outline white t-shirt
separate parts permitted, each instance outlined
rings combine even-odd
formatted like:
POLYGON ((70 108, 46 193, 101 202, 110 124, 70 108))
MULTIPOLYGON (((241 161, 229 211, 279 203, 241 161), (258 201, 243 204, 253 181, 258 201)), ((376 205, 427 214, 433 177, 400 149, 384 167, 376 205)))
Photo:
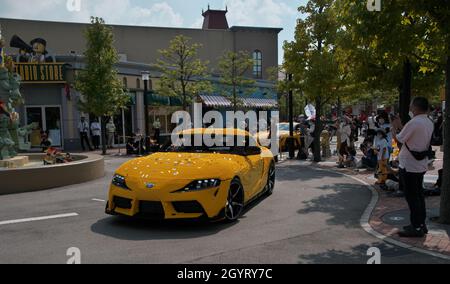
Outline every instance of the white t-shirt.
MULTIPOLYGON (((406 124, 401 133, 397 136, 397 140, 402 144, 407 144, 411 151, 423 152, 428 150, 434 129, 434 125, 432 121, 425 115, 419 115, 413 118, 410 122, 406 124)), ((407 147, 403 145, 402 149, 399 155, 400 167, 411 173, 424 173, 428 171, 428 157, 421 161, 416 160, 412 154, 408 151, 407 147)))
POLYGON ((376 129, 375 118, 372 116, 368 118, 368 128, 372 130, 375 130, 376 129))
POLYGON ((101 136, 101 128, 100 123, 96 122, 93 122, 91 125, 91 129, 93 137, 94 136, 101 136))

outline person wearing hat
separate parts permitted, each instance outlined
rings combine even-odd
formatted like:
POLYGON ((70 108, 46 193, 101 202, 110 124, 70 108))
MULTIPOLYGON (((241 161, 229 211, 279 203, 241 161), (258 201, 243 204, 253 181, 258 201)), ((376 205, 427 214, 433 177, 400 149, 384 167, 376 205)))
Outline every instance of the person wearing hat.
POLYGON ((386 189, 386 183, 388 176, 388 164, 390 156, 389 151, 389 146, 388 137, 385 129, 381 128, 377 130, 377 137, 376 141, 375 148, 377 154, 378 166, 378 179, 376 183, 382 189, 386 189))
POLYGON ((35 38, 37 39, 33 39, 30 43, 32 47, 33 51, 30 61, 32 63, 44 63, 53 62, 55 61, 53 57, 48 55, 48 53, 46 49, 47 45, 47 41, 41 38, 35 38))

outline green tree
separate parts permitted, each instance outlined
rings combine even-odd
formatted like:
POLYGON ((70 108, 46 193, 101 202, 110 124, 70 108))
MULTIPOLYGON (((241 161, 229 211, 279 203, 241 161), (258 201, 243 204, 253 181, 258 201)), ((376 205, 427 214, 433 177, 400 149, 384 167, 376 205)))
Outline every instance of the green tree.
POLYGON ((316 122, 314 148, 314 160, 317 162, 321 161, 320 144, 320 136, 323 128, 321 119, 324 107, 328 104, 336 99, 336 91, 344 77, 340 72, 338 58, 335 53, 335 43, 338 29, 338 25, 332 5, 334 1, 330 0, 310 0, 306 5, 299 8, 300 12, 306 15, 306 19, 298 19, 294 41, 285 43, 284 47, 285 51, 285 58, 284 67, 288 73, 293 74, 293 82, 289 88, 297 89, 303 93, 309 101, 314 103, 316 108, 316 122))
POLYGON ((404 121, 408 121, 409 105, 412 94, 419 95, 426 93, 432 93, 437 94, 441 75, 437 70, 425 69, 424 64, 427 55, 421 54, 421 48, 429 38, 429 28, 430 22, 429 18, 416 15, 413 10, 415 1, 401 0, 389 0, 383 1, 382 12, 371 12, 367 10, 365 1, 337 0, 336 5, 337 17, 340 24, 345 30, 348 35, 347 47, 355 62, 356 74, 360 82, 365 82, 368 90, 378 90, 383 95, 392 93, 392 90, 397 90, 399 94, 400 113, 404 121))
POLYGON ((160 85, 157 90, 162 95, 179 98, 183 103, 183 109, 186 111, 188 107, 195 99, 199 93, 210 90, 211 86, 210 82, 205 79, 208 77, 208 67, 209 62, 198 59, 198 50, 203 46, 200 44, 190 43, 191 39, 182 35, 177 35, 170 43, 168 49, 158 51, 162 57, 158 62, 156 66, 160 69, 162 73, 160 85))
POLYGON ((249 54, 243 51, 237 52, 226 51, 219 60, 218 69, 218 73, 220 76, 220 83, 225 86, 226 90, 225 92, 226 96, 230 98, 233 105, 234 111, 237 111, 242 102, 238 98, 239 93, 245 94, 251 90, 255 83, 255 80, 249 79, 246 75, 253 65, 253 61, 249 54))
POLYGON ((101 119, 102 145, 103 154, 105 155, 107 151, 106 140, 106 123, 108 118, 113 115, 126 106, 129 100, 129 96, 124 91, 124 87, 122 82, 119 78, 115 66, 118 62, 118 57, 117 52, 113 45, 114 39, 112 28, 105 25, 104 19, 92 17, 90 26, 86 29, 85 34, 87 45, 84 55, 86 59, 86 68, 77 73, 75 81, 75 87, 82 95, 79 104, 80 111, 94 115, 101 119))
POLYGON ((450 224, 450 133, 450 52, 450 4, 448 1, 434 0, 416 0, 413 5, 414 9, 420 17, 428 18, 432 21, 427 30, 428 34, 427 41, 421 47, 422 54, 419 56, 425 64, 425 68, 436 68, 435 66, 441 67, 445 75, 445 94, 446 106, 444 132, 444 167, 443 182, 441 188, 440 222, 446 224, 450 224))

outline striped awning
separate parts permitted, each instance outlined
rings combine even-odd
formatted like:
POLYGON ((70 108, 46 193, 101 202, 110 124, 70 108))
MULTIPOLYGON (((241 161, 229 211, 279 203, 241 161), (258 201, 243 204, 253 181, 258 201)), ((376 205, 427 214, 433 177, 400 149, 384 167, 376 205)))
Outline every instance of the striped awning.
POLYGON ((204 104, 208 107, 225 107, 223 108, 231 107, 232 105, 231 101, 226 98, 222 96, 217 96, 201 95, 200 97, 204 104))
POLYGON ((278 107, 278 103, 277 100, 272 99, 252 98, 246 98, 242 99, 245 108, 250 108, 265 109, 276 108, 278 107))
MULTIPOLYGON (((240 98, 241 102, 245 108, 260 109, 269 109, 278 108, 278 104, 277 100, 272 99, 252 98, 240 98)), ((222 108, 232 108, 232 103, 228 98, 221 96, 201 95, 200 97, 203 102, 207 107, 222 108)))

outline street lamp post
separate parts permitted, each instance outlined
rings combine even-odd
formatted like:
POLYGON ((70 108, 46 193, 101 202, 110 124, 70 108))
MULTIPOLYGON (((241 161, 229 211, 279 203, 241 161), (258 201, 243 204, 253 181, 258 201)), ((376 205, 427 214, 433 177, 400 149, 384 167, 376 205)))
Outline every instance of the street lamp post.
POLYGON ((145 135, 149 137, 150 137, 149 117, 148 114, 148 94, 147 96, 148 90, 148 83, 150 79, 150 72, 148 71, 143 71, 141 72, 142 76, 142 80, 144 84, 144 107, 145 131, 145 135))
MULTIPOLYGON (((292 86, 289 86, 289 124, 290 132, 288 141, 289 153, 289 157, 290 159, 294 159, 295 157, 294 132, 294 120, 293 99, 293 93, 292 86)), ((293 75, 289 73, 288 78, 289 82, 291 83, 293 79, 293 75)))

